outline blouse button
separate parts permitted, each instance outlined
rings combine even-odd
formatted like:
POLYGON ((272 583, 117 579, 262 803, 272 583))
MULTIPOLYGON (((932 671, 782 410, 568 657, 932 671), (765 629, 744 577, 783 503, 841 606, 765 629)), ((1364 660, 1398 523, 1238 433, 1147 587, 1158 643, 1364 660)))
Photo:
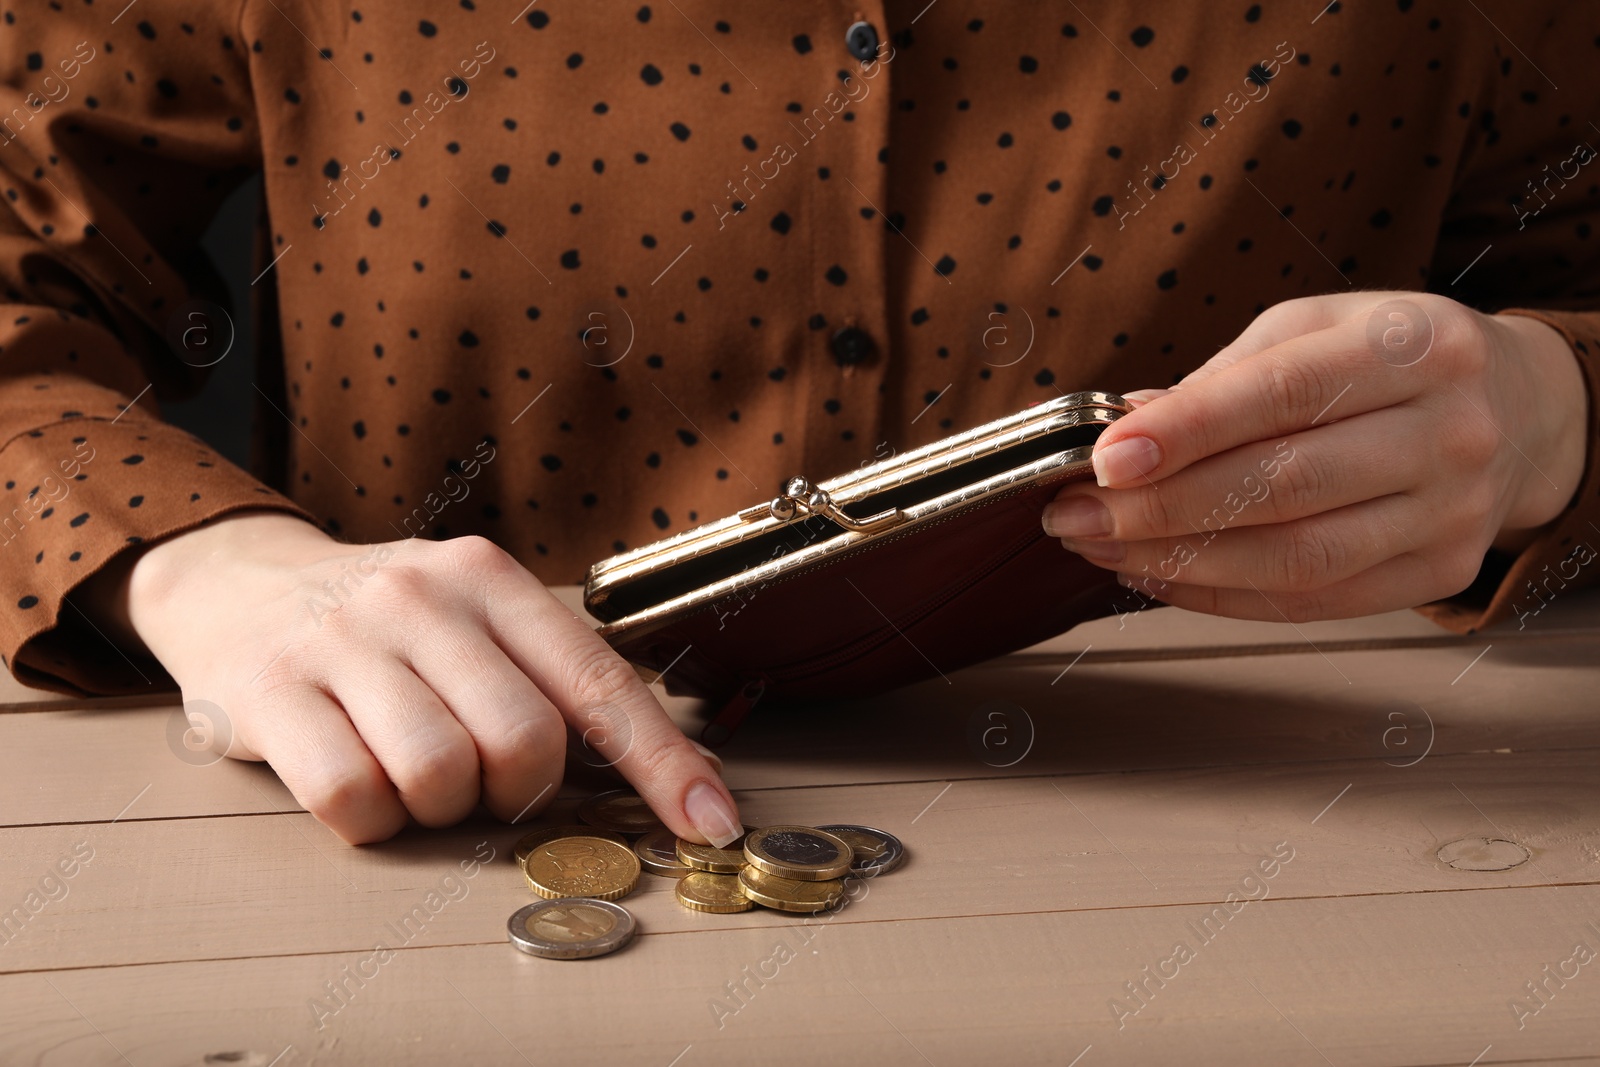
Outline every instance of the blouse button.
POLYGON ((874 354, 876 346, 871 336, 860 328, 849 326, 839 330, 831 337, 831 345, 836 362, 841 366, 852 366, 862 363, 874 354))
POLYGON ((864 62, 875 57, 878 50, 879 40, 878 33, 872 25, 865 21, 858 21, 850 26, 846 33, 846 45, 848 50, 856 59, 864 62))

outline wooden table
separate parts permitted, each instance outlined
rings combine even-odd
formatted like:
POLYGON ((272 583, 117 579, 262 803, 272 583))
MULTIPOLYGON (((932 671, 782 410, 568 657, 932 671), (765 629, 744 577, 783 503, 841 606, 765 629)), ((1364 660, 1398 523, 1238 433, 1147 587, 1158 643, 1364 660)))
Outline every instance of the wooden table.
MULTIPOLYGON (((1565 592, 1526 625, 1460 639, 1409 613, 1297 627, 1224 621, 1163 609, 1090 623, 1045 646, 880 700, 820 708, 803 716, 754 714, 722 754, 747 822, 867 822, 902 836, 912 856, 899 872, 861 885, 851 905, 813 922, 765 910, 723 917, 682 911, 665 880, 649 876, 626 902, 642 933, 624 952, 567 963, 526 957, 506 944, 505 919, 531 898, 508 854, 523 829, 480 819, 447 831, 409 831, 383 846, 349 848, 302 811, 267 767, 230 761, 190 767, 168 748, 171 694, 135 702, 65 700, 9 686, 0 720, 0 1064, 625 1064, 658 1067, 753 1063, 1112 1064, 1486 1064, 1600 1062, 1600 595, 1565 592)), ((568 784, 560 807, 589 791, 568 784)), ((668 701, 688 725, 695 707, 668 701)))

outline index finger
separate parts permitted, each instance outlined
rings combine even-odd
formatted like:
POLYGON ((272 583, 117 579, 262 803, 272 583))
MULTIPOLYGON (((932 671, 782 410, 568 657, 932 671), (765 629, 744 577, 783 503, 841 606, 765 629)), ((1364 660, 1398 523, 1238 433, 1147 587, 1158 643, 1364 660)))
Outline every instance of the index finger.
POLYGON ((509 555, 502 554, 509 565, 486 577, 478 567, 484 613, 492 635, 513 662, 537 685, 588 746, 617 768, 662 821, 680 838, 723 846, 744 834, 735 803, 713 764, 684 735, 629 664, 509 555))
MULTIPOLYGON (((1148 403, 1115 421, 1097 440, 1092 461, 1099 485, 1114 488, 1152 483, 1207 457, 1243 445, 1300 431, 1324 422, 1391 406, 1419 394, 1425 382, 1421 374, 1396 373, 1396 364, 1375 355, 1368 340, 1368 323, 1388 305, 1380 304, 1373 312, 1322 330, 1291 338, 1148 403)), ((1392 301, 1422 314, 1410 301, 1392 301)))

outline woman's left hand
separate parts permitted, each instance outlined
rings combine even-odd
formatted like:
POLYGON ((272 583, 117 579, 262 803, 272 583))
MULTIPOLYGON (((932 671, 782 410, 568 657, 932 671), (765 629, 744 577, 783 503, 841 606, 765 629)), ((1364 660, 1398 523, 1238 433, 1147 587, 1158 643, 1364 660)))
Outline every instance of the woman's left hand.
POLYGON ((1131 394, 1140 407, 1103 432, 1093 453, 1098 486, 1080 482, 1065 488, 1043 513, 1044 529, 1087 560, 1120 573, 1124 585, 1178 607, 1229 617, 1294 621, 1357 616, 1410 607, 1459 593, 1475 579, 1489 546, 1518 552, 1567 507, 1585 471, 1588 400, 1581 369, 1565 340, 1551 327, 1525 316, 1488 316, 1432 293, 1368 292, 1295 299, 1267 309, 1239 338, 1173 388, 1131 394))

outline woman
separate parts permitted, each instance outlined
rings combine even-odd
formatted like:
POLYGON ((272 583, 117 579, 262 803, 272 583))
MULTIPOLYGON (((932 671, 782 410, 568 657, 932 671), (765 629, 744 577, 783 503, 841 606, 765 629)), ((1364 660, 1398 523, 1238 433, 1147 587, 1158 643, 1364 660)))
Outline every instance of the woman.
POLYGON ((268 759, 306 808, 351 842, 461 819, 480 799, 501 818, 520 819, 555 795, 566 723, 624 715, 633 743, 609 756, 680 836, 725 843, 740 825, 726 786, 627 668, 540 584, 573 582, 594 559, 747 506, 788 474, 831 474, 1080 387, 1132 391, 1146 403, 1097 445, 1098 486, 1073 487, 1041 517, 1049 533, 1164 601, 1223 615, 1296 620, 1416 607, 1457 631, 1535 610, 1527 591, 1586 580, 1595 505, 1595 257, 1586 254, 1594 205, 1595 18, 1560 4, 1207 5, 1004 7, 974 2, 602 5, 535 0, 519 13, 474 0, 389 11, 338 4, 141 0, 118 11, 26 0, 4 16, 4 276, 5 656, 20 680, 101 694, 141 688, 160 670, 227 713, 236 757, 268 759), (159 420, 154 401, 196 383, 210 291, 195 243, 222 196, 263 169, 269 222, 258 256, 284 356, 262 369, 260 481, 159 420))

